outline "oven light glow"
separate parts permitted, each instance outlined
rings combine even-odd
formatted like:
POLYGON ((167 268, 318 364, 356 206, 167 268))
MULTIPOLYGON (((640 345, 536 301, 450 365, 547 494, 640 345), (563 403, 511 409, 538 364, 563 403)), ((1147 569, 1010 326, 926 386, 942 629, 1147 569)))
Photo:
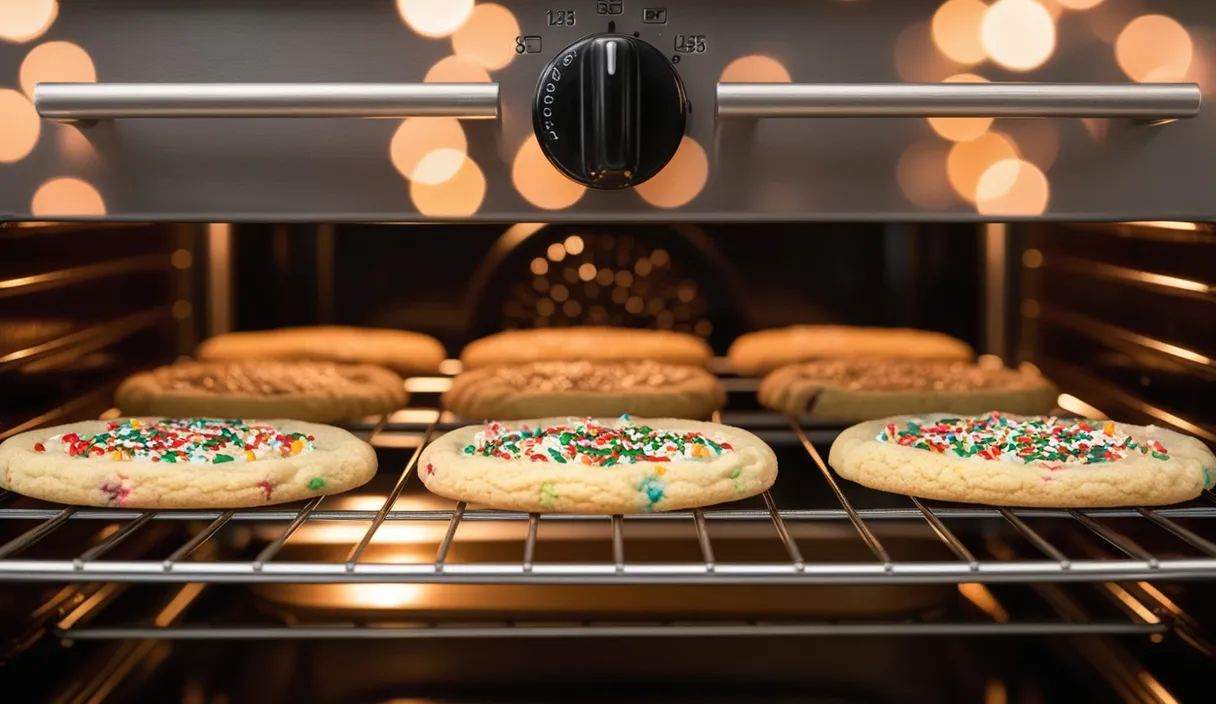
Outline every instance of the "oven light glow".
POLYGON ((75 178, 57 178, 46 181, 38 188, 33 197, 31 205, 32 214, 40 217, 63 216, 98 216, 106 214, 106 208, 101 195, 93 186, 82 180, 75 178))
POLYGON ((11 1, 0 2, 0 40, 17 43, 25 42, 38 38, 47 31, 54 22, 58 13, 58 0, 25 0, 11 1))
POLYGON ((760 55, 747 55, 731 61, 723 70, 719 78, 719 82, 726 83, 790 83, 791 79, 789 72, 781 62, 768 56, 760 55))
POLYGON ((1056 33, 1054 21, 1049 11, 1036 0, 999 0, 988 8, 981 23, 980 32, 981 42, 989 57, 995 62, 1011 70, 1026 71, 1042 65, 1053 53, 1056 41, 1056 33))
POLYGON ((467 139, 459 121, 453 118, 408 118, 402 122, 394 134, 390 144, 390 158, 396 170, 409 180, 419 179, 424 183, 435 185, 443 183, 454 177, 463 165, 467 147, 467 139))
POLYGON ((439 148, 426 153, 419 161, 414 170, 412 181, 418 183, 435 185, 444 183, 456 175, 464 163, 465 153, 463 149, 447 148, 439 148))
POLYGON ((467 217, 476 213, 484 200, 486 189, 486 181, 483 173, 476 163, 466 156, 456 174, 450 179, 438 184, 430 184, 412 180, 409 191, 411 199, 421 215, 431 217, 467 217))
POLYGON ((664 208, 677 208, 691 202, 703 189, 708 179, 709 169, 708 159, 705 151, 695 139, 685 136, 672 159, 656 176, 634 188, 642 199, 654 206, 664 208))
POLYGON ((434 83, 487 83, 492 81, 485 68, 464 57, 453 55, 440 60, 428 70, 423 82, 434 83))
POLYGON ((1074 396, 1065 393, 1059 395, 1057 399, 1057 406, 1064 410, 1087 418, 1098 419, 1106 419, 1107 415, 1097 408, 1074 396))
POLYGON ((986 171, 995 164, 1003 160, 1019 158, 1019 154, 1016 146, 1010 138, 999 132, 988 132, 973 140, 954 144, 951 148, 947 158, 946 169, 949 182, 957 194, 973 204, 977 199, 979 182, 986 171))
POLYGON ((1046 176, 1037 166, 1021 159, 1014 158, 999 161, 988 168, 981 176, 976 188, 976 204, 978 212, 988 215, 1015 216, 1034 216, 1044 213, 1050 199, 1050 187, 1046 176))
POLYGON ((465 23, 452 36, 452 46, 455 54, 471 61, 491 71, 503 69, 516 57, 515 46, 515 38, 522 34, 516 16, 508 9, 499 4, 487 3, 477 5, 465 23))
POLYGON ((89 83, 96 81, 96 71, 90 55, 81 47, 70 42, 60 41, 42 43, 31 50, 21 64, 19 75, 21 88, 26 95, 32 98, 35 85, 42 82, 56 82, 89 83))
POLYGON ((418 34, 429 37, 446 37, 458 30, 469 18, 473 11, 474 0, 397 0, 398 12, 407 26, 418 34))
POLYGON ((584 186, 564 176, 550 163, 541 150, 535 135, 529 134, 516 153, 512 166, 512 183, 519 194, 533 206, 548 210, 558 210, 567 208, 578 202, 587 190, 584 186))
POLYGON ((1131 225, 1182 231, 1196 231, 1198 227, 1196 223, 1190 222, 1166 221, 1144 221, 1140 222, 1131 222, 1127 224, 1131 225))
POLYGON ((961 64, 970 65, 983 61, 986 57, 986 52, 980 40, 980 26, 988 6, 979 0, 949 0, 941 5, 933 17, 931 27, 933 40, 939 51, 952 60, 961 64))
MULTIPOLYGON (((993 123, 993 118, 976 117, 978 118, 928 118, 929 125, 941 136, 951 141, 959 142, 973 140, 986 133, 993 123)), ((954 83, 976 83, 989 82, 984 78, 974 74, 964 73, 946 78, 943 82, 954 83)))
POLYGON ((1182 80, 1190 67, 1193 55, 1193 45, 1190 35, 1184 27, 1172 18, 1162 15, 1145 15, 1133 19, 1120 33, 1115 44, 1116 59, 1121 69, 1131 79, 1140 82, 1168 82, 1182 80))
POLYGON ((1104 0, 1054 0, 1065 8, 1072 10, 1085 10, 1093 8, 1102 3, 1104 0))

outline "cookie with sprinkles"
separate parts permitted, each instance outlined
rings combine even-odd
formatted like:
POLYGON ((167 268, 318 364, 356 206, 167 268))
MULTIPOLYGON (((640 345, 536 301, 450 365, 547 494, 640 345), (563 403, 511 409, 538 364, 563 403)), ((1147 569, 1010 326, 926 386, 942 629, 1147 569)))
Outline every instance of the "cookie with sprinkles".
POLYGON ((840 476, 875 489, 947 501, 1033 507, 1101 507, 1172 504, 1197 497, 1203 489, 1216 486, 1216 455, 1198 439, 1156 426, 1137 426, 1112 421, 1017 415, 993 412, 975 416, 936 414, 893 417, 862 423, 845 430, 832 445, 828 461, 840 476))
POLYGON ((376 473, 377 459, 371 446, 344 430, 330 426, 291 420, 259 420, 149 417, 83 422, 24 432, 0 443, 0 487, 37 499, 76 505, 154 509, 195 508, 239 508, 291 502, 351 490, 369 481, 376 473))
POLYGON ((828 325, 796 325, 757 331, 740 336, 730 346, 727 356, 732 369, 737 374, 750 376, 763 375, 785 365, 817 359, 860 358, 907 359, 971 361, 976 356, 971 347, 962 341, 940 332, 913 329, 828 325))
POLYGON ((618 514, 673 510, 705 506, 752 497, 770 488, 777 476, 777 456, 762 440, 744 430, 713 423, 673 419, 622 418, 547 418, 469 426, 449 432, 426 447, 417 464, 420 477, 429 490, 444 497, 499 509, 535 512, 618 514))

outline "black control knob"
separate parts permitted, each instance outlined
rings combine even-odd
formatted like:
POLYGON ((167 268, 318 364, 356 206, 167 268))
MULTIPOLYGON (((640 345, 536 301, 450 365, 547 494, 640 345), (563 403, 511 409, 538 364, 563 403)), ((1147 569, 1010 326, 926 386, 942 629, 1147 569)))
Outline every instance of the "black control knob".
POLYGON ((547 65, 538 84, 533 109, 533 126, 544 154, 565 175, 588 186, 601 189, 620 189, 635 186, 651 178, 674 156, 684 134, 688 107, 683 84, 666 57, 655 47, 636 38, 619 34, 592 34, 570 45, 547 65))

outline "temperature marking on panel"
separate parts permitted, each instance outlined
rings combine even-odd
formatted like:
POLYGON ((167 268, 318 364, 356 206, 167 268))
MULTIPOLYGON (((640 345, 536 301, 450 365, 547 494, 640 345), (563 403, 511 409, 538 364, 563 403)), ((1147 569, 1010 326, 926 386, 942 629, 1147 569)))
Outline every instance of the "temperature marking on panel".
POLYGON ((650 24, 667 24, 667 8, 647 8, 643 10, 643 23, 650 24))
POLYGON ((598 15, 621 15, 623 12, 623 1, 598 1, 596 4, 598 15))
POLYGON ((515 54, 540 54, 540 37, 531 36, 533 37, 515 37, 515 54))
POLYGON ((548 26, 576 26, 576 12, 573 10, 548 10, 546 14, 547 22, 548 26))
POLYGON ((706 39, 705 35, 694 35, 676 34, 674 42, 674 50, 679 53, 690 54, 697 54, 706 52, 706 39))

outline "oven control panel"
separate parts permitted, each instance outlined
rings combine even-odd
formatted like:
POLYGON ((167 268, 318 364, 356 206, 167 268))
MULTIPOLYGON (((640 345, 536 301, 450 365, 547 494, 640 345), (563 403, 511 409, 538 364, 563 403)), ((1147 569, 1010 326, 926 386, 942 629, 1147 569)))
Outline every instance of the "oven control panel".
POLYGON ((1216 211, 1209 166, 1216 154, 1216 110, 1203 104, 1216 85, 1216 3, 1170 0, 1063 2, 1059 0, 755 0, 744 2, 677 0, 246 0, 240 2, 95 0, 77 3, 30 3, 28 12, 0 13, 0 220, 63 219, 242 221, 497 221, 502 222, 775 221, 1212 220, 1216 211))

